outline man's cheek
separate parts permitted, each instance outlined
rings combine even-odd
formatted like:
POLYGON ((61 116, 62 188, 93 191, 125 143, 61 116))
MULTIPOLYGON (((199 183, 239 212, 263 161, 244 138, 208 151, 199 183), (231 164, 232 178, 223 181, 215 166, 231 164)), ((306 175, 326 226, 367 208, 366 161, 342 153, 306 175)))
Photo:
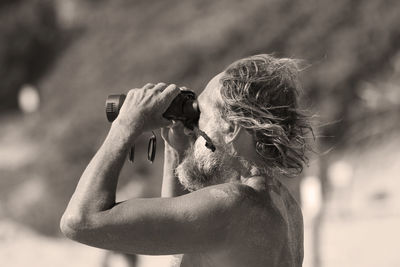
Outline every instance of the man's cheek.
POLYGON ((209 152, 209 148, 208 150, 205 145, 206 141, 201 137, 199 138, 198 138, 194 146, 194 156, 195 160, 201 161, 203 159, 208 156, 209 152))

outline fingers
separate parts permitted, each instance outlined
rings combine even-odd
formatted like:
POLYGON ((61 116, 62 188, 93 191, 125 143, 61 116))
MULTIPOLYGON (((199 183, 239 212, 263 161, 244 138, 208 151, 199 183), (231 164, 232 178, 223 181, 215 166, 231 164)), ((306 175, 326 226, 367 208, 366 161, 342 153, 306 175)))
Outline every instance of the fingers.
POLYGON ((166 85, 165 83, 161 82, 156 84, 152 83, 148 83, 143 86, 142 89, 154 89, 158 90, 163 89, 166 85))
POLYGON ((135 88, 131 89, 127 92, 127 96, 131 96, 137 92, 138 90, 143 89, 150 89, 155 87, 156 85, 152 83, 148 83, 141 88, 135 88))
POLYGON ((168 133, 169 129, 166 127, 162 127, 161 130, 161 136, 164 140, 168 139, 168 133))
POLYGON ((183 127, 183 123, 181 121, 177 120, 172 120, 172 124, 170 126, 171 129, 181 128, 183 127))
POLYGON ((166 83, 162 82, 156 84, 152 83, 148 83, 141 88, 145 89, 152 89, 157 90, 164 89, 166 87, 166 83))
MULTIPOLYGON (((162 89, 162 91, 167 88, 170 86, 176 86, 175 84, 171 84, 167 86, 167 84, 163 82, 161 82, 156 84, 152 83, 148 83, 142 87, 144 88, 142 89, 153 89, 158 90, 162 89)), ((180 91, 185 90, 190 90, 187 87, 183 86, 182 87, 178 87, 178 88, 180 91)))
POLYGON ((183 133, 184 127, 182 122, 181 121, 177 121, 173 120, 172 121, 168 121, 169 123, 169 125, 161 129, 161 135, 167 137, 168 137, 168 133, 170 132, 174 134, 179 133, 183 133))
POLYGON ((181 90, 174 84, 171 84, 167 86, 162 93, 163 97, 164 98, 165 98, 167 102, 171 103, 174 98, 180 94, 181 90))
POLYGON ((184 134, 184 130, 185 128, 182 122, 181 121, 177 121, 170 126, 171 132, 179 135, 183 135, 184 134))
POLYGON ((156 85, 152 83, 147 83, 144 87, 143 85, 143 89, 149 89, 154 87, 156 85))
POLYGON ((163 91, 165 89, 166 85, 166 83, 161 82, 159 83, 152 88, 154 90, 158 90, 163 91))
POLYGON ((162 127, 169 127, 172 123, 171 121, 166 119, 162 117, 161 119, 159 128, 162 127))
POLYGON ((194 131, 189 129, 185 127, 183 130, 184 134, 187 136, 194 136, 195 132, 194 134, 194 131))

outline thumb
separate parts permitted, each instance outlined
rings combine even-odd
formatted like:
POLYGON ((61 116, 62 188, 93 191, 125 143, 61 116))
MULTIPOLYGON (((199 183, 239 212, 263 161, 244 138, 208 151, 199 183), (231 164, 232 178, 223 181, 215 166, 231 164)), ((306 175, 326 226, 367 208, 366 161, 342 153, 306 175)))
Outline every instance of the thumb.
POLYGON ((168 137, 168 133, 169 129, 166 127, 162 127, 161 130, 161 136, 165 141, 168 137))
POLYGON ((176 129, 183 128, 183 123, 181 121, 177 120, 172 120, 172 124, 170 126, 171 129, 176 129))
POLYGON ((182 122, 180 121, 174 121, 171 127, 170 126, 171 130, 171 133, 176 134, 180 134, 184 133, 184 126, 182 122))

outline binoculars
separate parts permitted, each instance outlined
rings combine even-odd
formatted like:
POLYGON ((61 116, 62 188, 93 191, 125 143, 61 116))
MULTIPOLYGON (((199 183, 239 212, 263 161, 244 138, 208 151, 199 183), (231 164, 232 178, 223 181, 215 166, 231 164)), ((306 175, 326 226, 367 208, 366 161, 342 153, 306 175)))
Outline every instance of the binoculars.
MULTIPOLYGON (((163 117, 169 120, 176 120, 181 121, 187 129, 193 130, 197 126, 200 114, 198 104, 195 93, 191 91, 186 90, 182 90, 178 96, 174 98, 167 110, 163 113, 163 117)), ((108 95, 105 106, 106 116, 109 122, 113 122, 117 117, 126 97, 123 93, 118 95, 108 95)), ((152 162, 154 161, 156 150, 156 137, 153 131, 153 135, 150 139, 148 149, 148 160, 152 162)), ((133 163, 134 157, 134 145, 130 148, 129 156, 129 160, 133 163)))
MULTIPOLYGON (((163 113, 163 117, 169 120, 178 120, 183 122, 184 126, 192 130, 197 124, 199 119, 200 113, 195 93, 191 91, 186 90, 182 90, 178 96, 174 98, 167 110, 163 113)), ((106 115, 109 122, 113 122, 117 117, 126 97, 123 93, 118 95, 109 95, 106 101, 106 115)))

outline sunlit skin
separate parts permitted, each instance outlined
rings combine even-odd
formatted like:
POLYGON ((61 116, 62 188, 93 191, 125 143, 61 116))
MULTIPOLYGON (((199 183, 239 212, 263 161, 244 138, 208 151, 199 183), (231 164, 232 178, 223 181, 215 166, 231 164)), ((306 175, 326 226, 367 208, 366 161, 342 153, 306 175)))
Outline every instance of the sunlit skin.
MULTIPOLYGON (((234 158, 226 163, 226 169, 233 171, 218 178, 219 184, 205 187, 189 193, 183 190, 174 174, 174 170, 184 159, 184 153, 190 143, 196 142, 200 154, 212 153, 205 148, 204 153, 201 146, 205 141, 200 137, 191 138, 179 123, 172 124, 161 116, 175 96, 179 94, 179 89, 174 85, 156 84, 149 84, 139 89, 130 90, 119 115, 102 145, 83 173, 61 221, 61 229, 66 236, 79 242, 93 246, 128 253, 159 255, 167 255, 176 254, 173 266, 301 266, 303 254, 303 229, 301 212, 296 202, 278 179, 267 177, 245 168, 234 158), (120 203, 115 203, 116 189, 119 173, 126 159, 127 150, 142 132, 167 126, 162 132, 165 143, 165 155, 162 197, 147 199, 134 198, 120 203)), ((239 126, 224 121, 217 115, 222 102, 219 92, 220 85, 220 74, 211 80, 198 98, 201 113, 198 127, 211 138, 218 149, 230 143, 237 154, 253 162, 260 160, 252 145, 252 137, 239 126)))

